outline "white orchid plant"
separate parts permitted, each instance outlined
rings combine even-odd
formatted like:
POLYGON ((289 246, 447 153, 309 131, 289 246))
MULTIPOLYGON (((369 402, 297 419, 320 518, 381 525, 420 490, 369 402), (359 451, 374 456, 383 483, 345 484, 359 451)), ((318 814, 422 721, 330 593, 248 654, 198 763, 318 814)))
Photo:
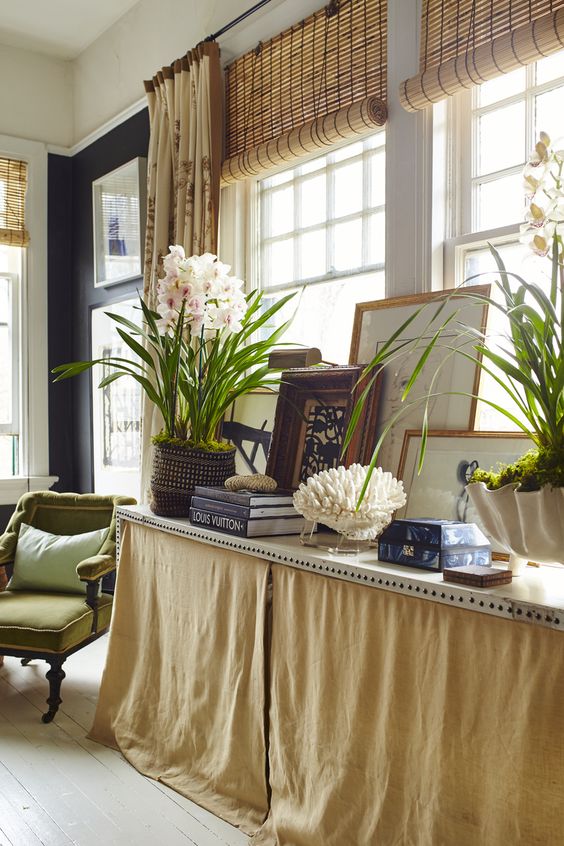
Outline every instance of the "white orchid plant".
POLYGON ((244 295, 242 280, 229 275, 230 268, 211 253, 186 258, 183 246, 173 245, 163 261, 164 277, 158 282, 156 311, 151 310, 140 296, 141 321, 140 326, 118 314, 106 313, 118 326, 117 333, 134 354, 134 359, 118 356, 60 365, 53 369, 57 381, 79 374, 97 364, 103 364, 105 375, 99 384, 100 389, 121 377, 134 378, 163 415, 163 430, 153 440, 157 443, 174 443, 207 450, 223 450, 231 447, 217 439, 223 416, 236 399, 259 388, 275 388, 279 381, 278 371, 269 367, 268 358, 289 325, 289 320, 273 330, 267 338, 258 339, 258 331, 268 327, 270 320, 294 295, 287 295, 265 309, 260 291, 244 295))

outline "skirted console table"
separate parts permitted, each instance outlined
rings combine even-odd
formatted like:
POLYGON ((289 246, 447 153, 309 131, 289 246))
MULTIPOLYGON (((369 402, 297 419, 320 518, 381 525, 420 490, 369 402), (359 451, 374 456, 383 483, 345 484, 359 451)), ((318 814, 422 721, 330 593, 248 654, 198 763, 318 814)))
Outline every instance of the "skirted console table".
POLYGON ((120 563, 108 656, 91 737, 119 749, 139 771, 163 782, 247 832, 259 846, 553 846, 564 842, 564 573, 555 569, 532 570, 511 585, 482 590, 448 585, 439 575, 378 563, 373 553, 345 559, 301 548, 296 538, 240 539, 190 526, 189 521, 158 518, 142 507, 119 509, 120 563))

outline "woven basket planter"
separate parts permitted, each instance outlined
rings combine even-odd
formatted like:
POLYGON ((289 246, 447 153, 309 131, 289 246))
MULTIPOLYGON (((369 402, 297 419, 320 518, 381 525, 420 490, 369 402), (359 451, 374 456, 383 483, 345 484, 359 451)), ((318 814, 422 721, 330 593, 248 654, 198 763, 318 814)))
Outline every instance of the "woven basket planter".
POLYGON ((151 510, 159 516, 176 517, 188 517, 192 495, 196 485, 217 486, 223 485, 226 479, 235 474, 235 448, 219 452, 210 452, 198 449, 167 444, 154 444, 153 471, 151 479, 151 510))

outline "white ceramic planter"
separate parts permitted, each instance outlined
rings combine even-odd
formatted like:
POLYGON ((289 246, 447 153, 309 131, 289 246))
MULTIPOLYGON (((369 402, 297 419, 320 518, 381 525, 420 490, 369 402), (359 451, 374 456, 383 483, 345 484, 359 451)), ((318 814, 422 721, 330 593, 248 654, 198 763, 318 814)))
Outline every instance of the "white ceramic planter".
POLYGON ((466 489, 486 531, 497 543, 506 548, 510 555, 509 565, 516 576, 529 560, 538 563, 564 563, 564 488, 552 488, 547 486, 539 491, 527 492, 518 492, 513 485, 508 485, 497 490, 489 491, 484 483, 468 484, 466 489))

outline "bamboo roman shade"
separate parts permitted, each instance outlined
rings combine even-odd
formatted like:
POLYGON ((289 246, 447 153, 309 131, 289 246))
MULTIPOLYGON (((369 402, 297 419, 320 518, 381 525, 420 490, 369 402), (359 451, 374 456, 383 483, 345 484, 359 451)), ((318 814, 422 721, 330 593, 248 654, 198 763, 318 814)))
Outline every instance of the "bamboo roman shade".
POLYGON ((21 161, 4 158, 0 158, 0 243, 15 246, 27 246, 29 242, 29 235, 25 228, 25 197, 27 185, 27 164, 21 161))
POLYGON ((400 87, 400 100, 407 111, 416 111, 456 93, 462 89, 471 87, 530 63, 564 48, 564 0, 423 0, 420 40, 420 71, 418 75, 403 82, 400 87))
POLYGON ((386 122, 386 0, 334 0, 329 5, 239 58, 226 68, 226 156, 222 170, 222 183, 230 183, 292 161, 296 158, 328 147, 347 138, 367 134, 386 122))

